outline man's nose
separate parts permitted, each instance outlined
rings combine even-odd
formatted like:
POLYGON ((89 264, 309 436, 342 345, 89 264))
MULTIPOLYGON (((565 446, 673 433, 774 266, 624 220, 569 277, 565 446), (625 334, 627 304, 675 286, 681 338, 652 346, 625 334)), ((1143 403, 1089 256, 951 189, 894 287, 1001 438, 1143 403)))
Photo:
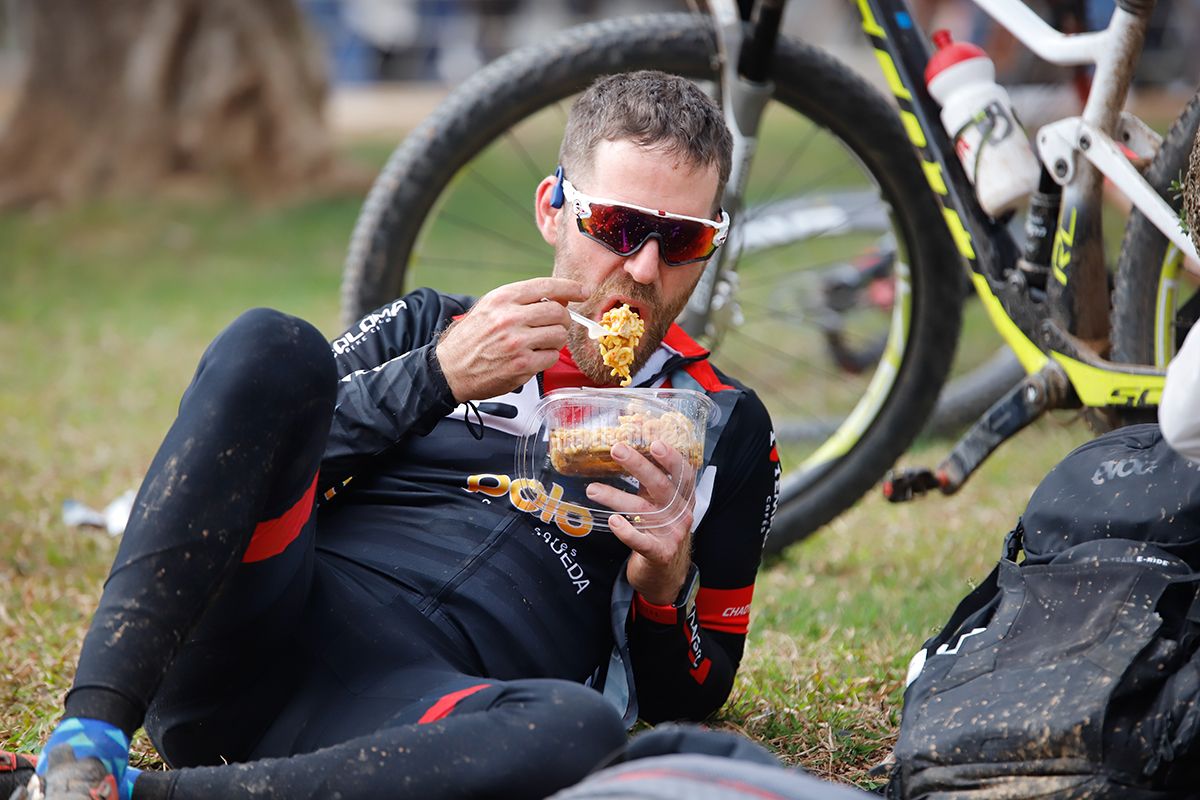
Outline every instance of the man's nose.
POLYGON ((657 280, 661 266, 659 243, 657 239, 650 237, 637 252, 625 259, 624 270, 633 280, 644 285, 651 285, 657 280))

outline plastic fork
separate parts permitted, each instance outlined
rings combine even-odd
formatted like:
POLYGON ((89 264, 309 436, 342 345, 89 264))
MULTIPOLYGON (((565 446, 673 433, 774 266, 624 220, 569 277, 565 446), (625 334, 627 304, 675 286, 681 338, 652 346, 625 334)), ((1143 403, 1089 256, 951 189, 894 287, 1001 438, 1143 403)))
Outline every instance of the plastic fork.
POLYGON ((568 312, 573 320, 584 327, 588 332, 589 339, 597 340, 603 336, 612 335, 612 331, 606 328, 599 323, 576 312, 568 308, 568 312))
MULTIPOLYGON (((612 335, 612 331, 599 324, 599 323, 576 312, 568 307, 567 310, 572 319, 577 323, 583 326, 587 331, 590 339, 597 340, 603 336, 612 335)), ((548 298, 543 297, 540 302, 549 302, 548 298)))

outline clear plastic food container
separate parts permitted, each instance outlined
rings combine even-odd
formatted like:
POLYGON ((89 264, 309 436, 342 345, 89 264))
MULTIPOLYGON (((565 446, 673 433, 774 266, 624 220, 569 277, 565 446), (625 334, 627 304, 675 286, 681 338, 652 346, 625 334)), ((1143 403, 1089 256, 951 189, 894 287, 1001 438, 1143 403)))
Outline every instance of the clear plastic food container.
POLYGON ((569 526, 608 529, 607 519, 615 510, 592 502, 583 491, 590 482, 603 482, 635 495, 640 486, 610 454, 615 443, 624 443, 656 463, 649 450, 654 440, 662 441, 683 455, 686 479, 678 482, 673 498, 634 513, 621 511, 640 529, 669 526, 689 508, 703 458, 706 436, 716 417, 716 405, 702 392, 683 389, 563 389, 548 393, 534 411, 525 434, 518 445, 515 472, 521 482, 521 497, 535 510, 540 509, 543 520, 569 526))

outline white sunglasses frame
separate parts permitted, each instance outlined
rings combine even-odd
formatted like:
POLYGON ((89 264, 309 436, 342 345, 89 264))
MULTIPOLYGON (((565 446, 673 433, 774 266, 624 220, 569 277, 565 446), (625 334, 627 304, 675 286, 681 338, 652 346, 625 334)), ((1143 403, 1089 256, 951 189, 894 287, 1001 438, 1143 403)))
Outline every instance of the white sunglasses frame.
MULTIPOLYGON (((714 252, 727 240, 731 218, 724 209, 720 210, 721 217, 719 221, 668 212, 662 210, 649 208, 626 202, 588 195, 578 190, 566 177, 560 179, 564 198, 572 207, 576 216, 582 219, 591 216, 590 203, 625 207, 655 217, 700 223, 717 231, 713 239, 714 252)), ((650 234, 638 247, 626 256, 631 256, 644 245, 646 240, 657 234, 650 234)), ((679 264, 698 263, 712 257, 711 253, 704 258, 686 262, 679 264)))

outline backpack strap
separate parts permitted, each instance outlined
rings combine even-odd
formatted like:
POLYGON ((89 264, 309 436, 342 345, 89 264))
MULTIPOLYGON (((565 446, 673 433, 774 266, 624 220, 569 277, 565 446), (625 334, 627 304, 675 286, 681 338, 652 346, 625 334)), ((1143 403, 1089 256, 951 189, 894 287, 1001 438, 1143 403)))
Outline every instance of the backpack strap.
MULTIPOLYGON (((926 641, 923 646, 923 650, 932 651, 955 638, 966 622, 983 610, 992 605, 999 592, 999 565, 997 565, 979 585, 961 600, 950 618, 940 632, 926 641)), ((1015 563, 1022 549, 1023 541, 1023 527, 1019 520, 1017 526, 1007 534, 1003 545, 1002 558, 1015 563)), ((1200 606, 1196 611, 1200 614, 1200 606)))
POLYGON ((627 730, 633 727, 638 718, 638 701, 629 648, 627 626, 635 593, 627 578, 628 556, 618 571, 610 602, 610 616, 614 645, 608 664, 601 669, 602 675, 594 685, 617 709, 627 730))
POLYGON ((959 631, 964 627, 964 623, 989 606, 998 595, 999 566, 996 566, 978 586, 962 599, 946 624, 939 633, 927 640, 923 646, 923 650, 934 651, 940 646, 949 642, 956 637, 959 631))

